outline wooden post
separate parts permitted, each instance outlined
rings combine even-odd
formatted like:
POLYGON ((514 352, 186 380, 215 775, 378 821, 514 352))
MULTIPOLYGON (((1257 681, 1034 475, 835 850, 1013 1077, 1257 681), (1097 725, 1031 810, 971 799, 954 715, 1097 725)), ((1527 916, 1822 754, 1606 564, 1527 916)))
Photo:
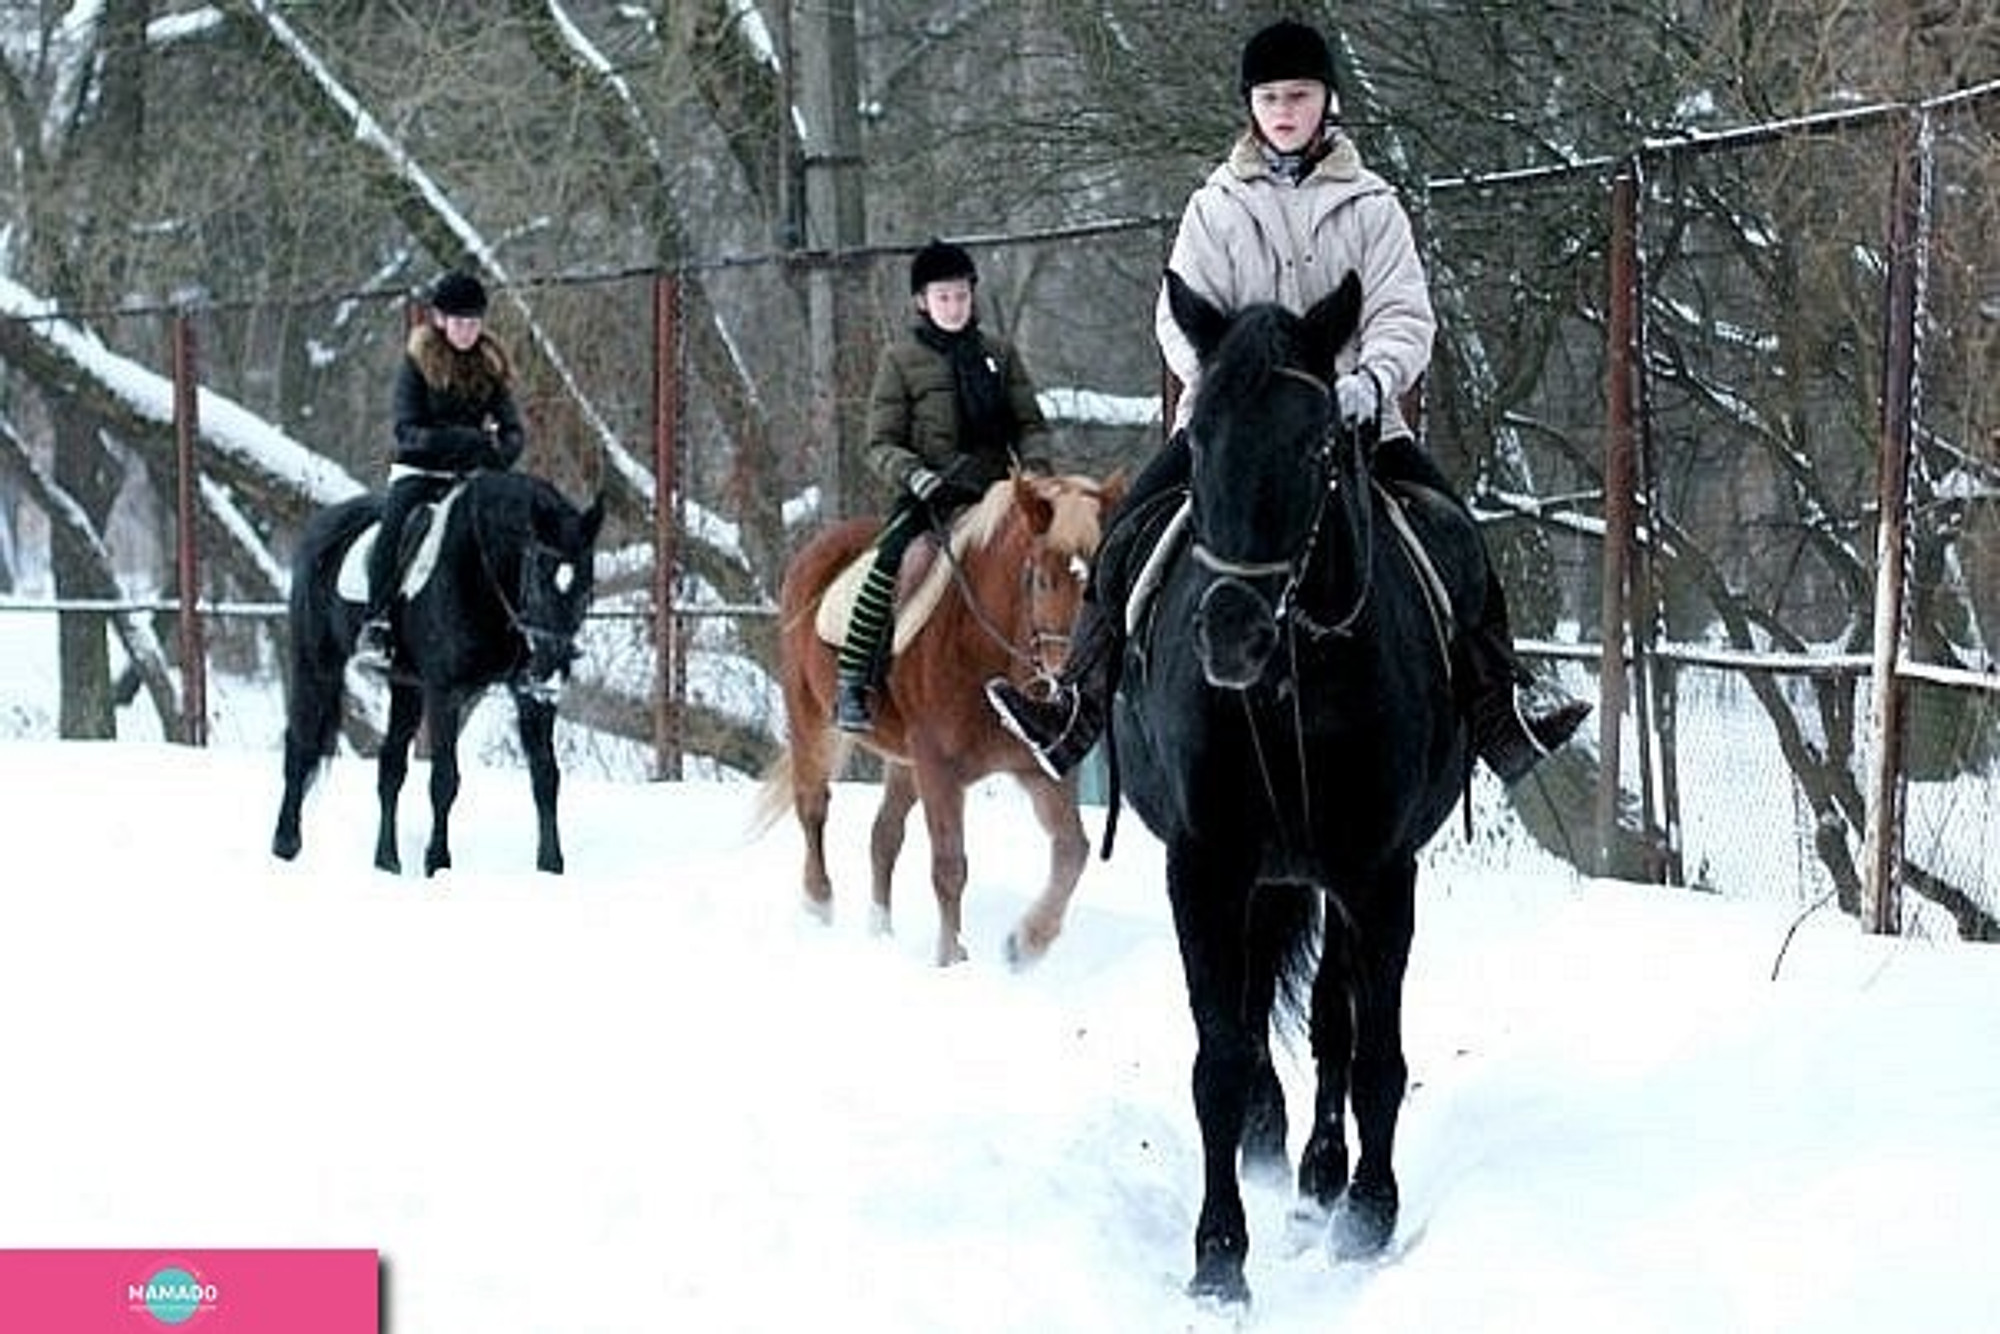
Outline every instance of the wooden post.
POLYGON ((1636 327, 1635 236, 1637 189, 1635 169, 1630 164, 1613 180, 1607 295, 1607 431, 1604 467, 1604 531, 1602 559, 1600 700, 1598 706, 1600 757, 1595 816, 1598 873, 1610 874, 1616 843, 1620 802, 1622 725, 1627 691, 1628 586, 1635 529, 1637 475, 1634 442, 1634 331, 1636 327))
POLYGON ((197 359, 196 337, 190 318, 182 312, 175 317, 172 327, 173 406, 177 453, 177 551, 179 640, 182 672, 181 718, 182 742, 195 746, 206 746, 206 711, 205 637, 200 605, 198 490, 195 450, 198 428, 197 359))
POLYGON ((1913 116, 1895 163, 1888 224, 1881 435, 1870 729, 1877 757, 1868 781, 1868 825, 1864 850, 1863 925, 1876 934, 1898 934, 1900 926, 1899 879, 1903 801, 1903 694, 1897 673, 1904 632, 1908 476, 1915 405, 1920 233, 1922 229, 1923 116, 1913 116))
POLYGON ((654 561, 653 600, 656 673, 653 718, 656 779, 678 781, 683 775, 682 717, 685 700, 685 665, 682 658, 675 607, 678 566, 677 498, 679 493, 677 461, 680 409, 680 378, 679 279, 676 273, 659 273, 653 280, 653 365, 652 410, 654 469, 654 561))

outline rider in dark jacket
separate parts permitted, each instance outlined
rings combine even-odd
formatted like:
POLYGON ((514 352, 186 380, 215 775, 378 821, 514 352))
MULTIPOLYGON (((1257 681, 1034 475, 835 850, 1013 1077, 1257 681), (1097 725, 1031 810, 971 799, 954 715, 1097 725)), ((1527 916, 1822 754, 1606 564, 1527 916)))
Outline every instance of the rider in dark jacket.
POLYGON ((872 724, 869 693, 886 664, 898 569, 910 542, 922 531, 941 524, 1022 463, 1021 442, 1048 431, 1033 385, 1014 347, 979 328, 973 303, 978 273, 967 251, 935 239, 915 255, 909 282, 917 314, 910 337, 884 349, 871 389, 864 459, 869 469, 901 491, 877 540, 876 556, 857 599, 849 629, 838 655, 834 722, 845 731, 866 731, 872 724))
POLYGON ((509 469, 523 452, 524 432, 512 391, 513 365, 505 347, 484 328, 488 293, 476 277, 456 270, 443 275, 431 290, 428 318, 411 331, 394 390, 395 451, 375 544, 368 561, 370 607, 357 649, 362 665, 383 670, 388 666, 391 632, 389 612, 401 566, 402 528, 415 507, 438 498, 474 469, 509 469))

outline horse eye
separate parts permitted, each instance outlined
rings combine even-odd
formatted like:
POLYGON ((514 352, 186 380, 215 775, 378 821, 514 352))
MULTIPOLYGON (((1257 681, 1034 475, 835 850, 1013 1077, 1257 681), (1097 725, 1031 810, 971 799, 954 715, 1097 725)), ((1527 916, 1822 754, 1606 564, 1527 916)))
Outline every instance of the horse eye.
POLYGON ((1090 571, 1089 563, 1084 557, 1078 554, 1073 554, 1069 561, 1069 571, 1077 583, 1083 584, 1088 582, 1090 571))
POLYGON ((557 592, 565 594, 569 592, 575 577, 575 568, 570 562, 564 562, 557 567, 552 576, 552 582, 557 592))

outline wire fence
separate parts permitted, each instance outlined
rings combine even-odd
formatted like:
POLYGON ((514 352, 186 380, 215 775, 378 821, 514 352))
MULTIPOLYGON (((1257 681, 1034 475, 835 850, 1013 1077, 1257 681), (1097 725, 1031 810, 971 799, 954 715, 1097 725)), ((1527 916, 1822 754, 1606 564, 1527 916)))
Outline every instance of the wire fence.
MULTIPOLYGON (((2000 684, 1993 645, 2000 634, 2000 228, 1992 88, 1913 107, 1879 108, 1544 173, 1410 186, 1439 308, 1440 336, 1421 411, 1425 440, 1485 516, 1527 656, 1607 708, 1518 803, 1537 832, 1591 870, 1865 909, 1873 819, 1893 804, 1897 929, 1991 936, 2000 907, 2000 684), (1894 773, 1877 779, 1884 711, 1894 716, 1894 773), (1890 599, 1877 575, 1901 567, 1890 599)), ((612 771, 659 776, 755 772, 781 744, 771 610, 786 557, 817 523, 884 503, 855 462, 869 369, 908 320, 907 248, 828 255, 773 255, 657 272, 551 277, 500 296, 491 323, 522 354, 530 468, 577 494, 603 486, 615 499, 587 655, 565 711, 570 750, 612 771)), ((1019 346, 1057 428, 1049 449, 1059 467, 1101 474, 1140 465, 1157 445, 1163 384, 1150 318, 1173 220, 1150 217, 1058 232, 964 238, 979 261, 981 320, 1019 346)), ((177 534, 191 525, 202 543, 200 598, 210 670, 276 687, 284 554, 311 498, 226 474, 236 511, 209 502, 189 525, 175 515, 170 429, 153 421, 103 517, 103 537, 122 597, 19 586, 51 539, 40 503, 22 486, 0 503, 1 613, 175 615, 177 534)), ((387 465, 387 394, 409 312, 404 293, 382 292, 91 319, 103 343, 141 366, 165 367, 173 320, 191 321, 202 383, 372 486, 387 465)), ((23 455, 53 477, 57 425, 16 363, 4 390, 23 455)))

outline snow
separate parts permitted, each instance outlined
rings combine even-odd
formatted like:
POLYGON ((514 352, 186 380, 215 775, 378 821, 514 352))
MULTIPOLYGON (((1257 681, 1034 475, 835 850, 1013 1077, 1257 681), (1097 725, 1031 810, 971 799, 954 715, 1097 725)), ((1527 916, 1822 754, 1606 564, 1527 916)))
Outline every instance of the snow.
MULTIPOLYGON (((1015 974, 999 961, 1005 935, 1038 886, 1042 854, 1025 801, 1007 784, 982 785, 969 801, 968 965, 935 970, 920 821, 906 849, 893 939, 867 932, 865 859, 872 789, 837 789, 830 843, 839 913, 824 927, 798 911, 799 837, 789 821, 752 836, 749 783, 648 784, 569 774, 562 793, 568 876, 537 875, 526 776, 503 768, 471 768, 454 818, 455 869, 432 881, 372 871, 373 766, 342 756, 309 799, 301 860, 279 864, 265 851, 280 782, 276 755, 246 726, 241 746, 202 751, 149 742, 0 741, 10 871, 0 895, 0 1069, 0 1246, 374 1247, 386 1257, 387 1327, 430 1332, 848 1329, 1059 1333, 1230 1327, 1182 1296, 1199 1193, 1199 1143, 1187 1083, 1192 1044, 1156 845, 1127 813, 1115 859, 1087 869, 1064 935, 1039 967, 1015 974)), ((1988 1328, 2000 1283, 1987 1259, 2000 1217, 2000 955, 1978 947, 1871 939, 1830 911, 1808 916, 1787 946, 1793 911, 1698 894, 1575 879, 1481 812, 1483 838, 1469 848, 1451 824, 1427 858, 1405 1024, 1412 1079, 1397 1153, 1405 1211, 1388 1259, 1347 1266, 1285 1248, 1282 1191, 1250 1186, 1252 1330, 1954 1331, 1988 1328)), ((415 866, 429 819, 421 763, 405 791, 403 856, 415 866)), ((1297 1052, 1286 1063, 1297 1145, 1308 1071, 1297 1052)))

